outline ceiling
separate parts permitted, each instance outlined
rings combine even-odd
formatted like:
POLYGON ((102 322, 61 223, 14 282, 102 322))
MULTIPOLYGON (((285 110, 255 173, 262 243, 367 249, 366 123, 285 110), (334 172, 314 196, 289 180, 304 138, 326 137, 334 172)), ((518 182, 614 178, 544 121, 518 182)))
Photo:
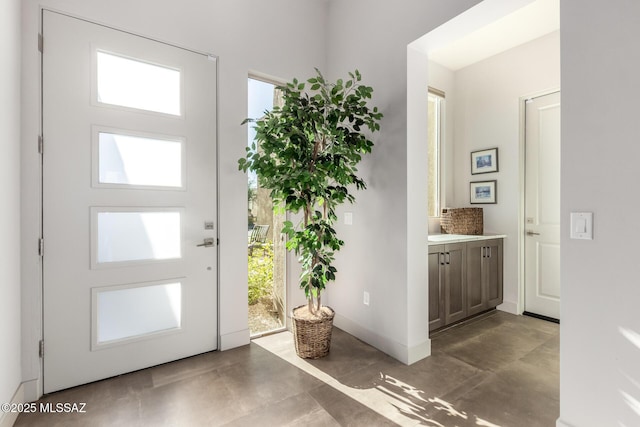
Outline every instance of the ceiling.
POLYGON ((555 31, 560 28, 559 5, 559 0, 537 0, 532 3, 466 36, 461 38, 442 48, 429 53, 429 59, 455 71, 555 31))

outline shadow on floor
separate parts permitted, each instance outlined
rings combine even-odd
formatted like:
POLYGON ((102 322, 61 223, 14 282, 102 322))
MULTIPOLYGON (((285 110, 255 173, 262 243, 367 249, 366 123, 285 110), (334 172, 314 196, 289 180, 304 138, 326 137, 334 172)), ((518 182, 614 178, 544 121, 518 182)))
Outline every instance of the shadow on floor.
POLYGON ((303 360, 296 357, 291 345, 284 344, 292 338, 284 334, 258 343, 286 360, 389 419, 401 425, 452 426, 554 426, 559 414, 559 353, 558 325, 535 319, 495 312, 474 322, 443 332, 432 338, 432 356, 410 366, 406 366, 340 330, 335 328, 330 356, 317 360, 303 360))
POLYGON ((419 425, 445 427, 456 426, 553 427, 559 414, 558 369, 558 326, 539 320, 498 313, 492 316, 439 334, 432 339, 432 356, 408 367, 339 329, 334 329, 331 353, 323 359, 311 361, 300 359, 295 354, 291 333, 285 332, 261 338, 246 346, 222 352, 212 352, 51 394, 44 397, 36 404, 85 403, 84 413, 23 413, 18 418, 16 426, 198 426, 410 426, 419 425))

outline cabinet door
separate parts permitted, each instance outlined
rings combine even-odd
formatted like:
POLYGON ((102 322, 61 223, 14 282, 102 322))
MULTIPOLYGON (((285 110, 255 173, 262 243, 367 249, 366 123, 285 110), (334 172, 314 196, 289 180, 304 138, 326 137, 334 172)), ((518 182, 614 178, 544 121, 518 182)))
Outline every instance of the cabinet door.
POLYGON ((486 259, 485 257, 488 252, 485 248, 487 246, 486 241, 466 242, 467 257, 466 262, 467 298, 467 315, 473 315, 479 313, 487 309, 487 305, 486 290, 484 284, 485 269, 483 265, 486 259))
POLYGON ((429 331, 439 328, 445 325, 443 289, 444 273, 444 245, 429 246, 428 260, 429 300, 429 331))
POLYGON ((502 239, 488 240, 485 243, 488 253, 484 259, 484 272, 486 299, 486 304, 487 308, 493 308, 502 303, 503 299, 503 243, 502 239))
POLYGON ((466 285, 466 277, 465 273, 466 269, 465 243, 445 245, 445 279, 444 283, 445 301, 445 323, 448 324, 461 320, 467 316, 466 285))

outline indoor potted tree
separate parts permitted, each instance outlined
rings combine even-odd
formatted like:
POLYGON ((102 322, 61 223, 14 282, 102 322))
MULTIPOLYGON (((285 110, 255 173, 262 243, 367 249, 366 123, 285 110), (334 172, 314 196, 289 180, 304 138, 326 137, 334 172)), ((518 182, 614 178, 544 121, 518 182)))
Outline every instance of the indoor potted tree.
POLYGON ((349 74, 349 79, 328 83, 317 68, 316 76, 307 80, 309 91, 305 90, 305 83, 296 79, 278 88, 282 93, 282 104, 258 119, 247 119, 243 123, 251 122, 255 124, 256 136, 245 157, 238 160, 240 170, 257 172, 260 187, 270 189, 275 208, 301 214, 301 220, 295 225, 290 221, 285 221, 282 231, 288 236, 287 249, 294 250, 302 266, 300 286, 305 292, 308 304, 293 309, 293 329, 297 355, 304 358, 317 358, 325 356, 329 350, 334 312, 331 308, 322 305, 321 294, 328 282, 335 279, 334 255, 345 243, 338 237, 333 226, 336 220, 336 207, 345 202, 354 202, 353 189, 366 189, 365 181, 357 176, 357 166, 363 155, 371 152, 373 145, 369 135, 380 129, 379 120, 383 117, 376 107, 370 108, 367 104, 374 89, 361 83, 362 77, 358 70, 349 74))

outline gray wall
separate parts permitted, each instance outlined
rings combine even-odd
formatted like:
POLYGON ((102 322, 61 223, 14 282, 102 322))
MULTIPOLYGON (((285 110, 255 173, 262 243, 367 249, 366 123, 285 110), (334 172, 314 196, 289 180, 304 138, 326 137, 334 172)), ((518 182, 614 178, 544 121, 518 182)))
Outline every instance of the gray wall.
POLYGON ((561 281, 562 303, 561 344, 561 425, 586 427, 640 425, 640 272, 637 246, 640 230, 636 223, 640 205, 635 189, 640 179, 638 164, 640 153, 639 135, 640 61, 640 2, 625 0, 561 0, 562 97, 562 252, 561 281), (594 213, 594 240, 569 240, 569 220, 571 211, 589 211, 594 213))
MULTIPOLYGON (((11 402, 21 382, 20 357, 20 315, 21 299, 20 276, 20 127, 20 0, 6 0, 0 3, 0 69, 0 135, 0 180, 3 184, 2 203, 0 212, 0 403, 11 402)), ((0 413, 0 424, 11 418, 12 414, 0 413)))

